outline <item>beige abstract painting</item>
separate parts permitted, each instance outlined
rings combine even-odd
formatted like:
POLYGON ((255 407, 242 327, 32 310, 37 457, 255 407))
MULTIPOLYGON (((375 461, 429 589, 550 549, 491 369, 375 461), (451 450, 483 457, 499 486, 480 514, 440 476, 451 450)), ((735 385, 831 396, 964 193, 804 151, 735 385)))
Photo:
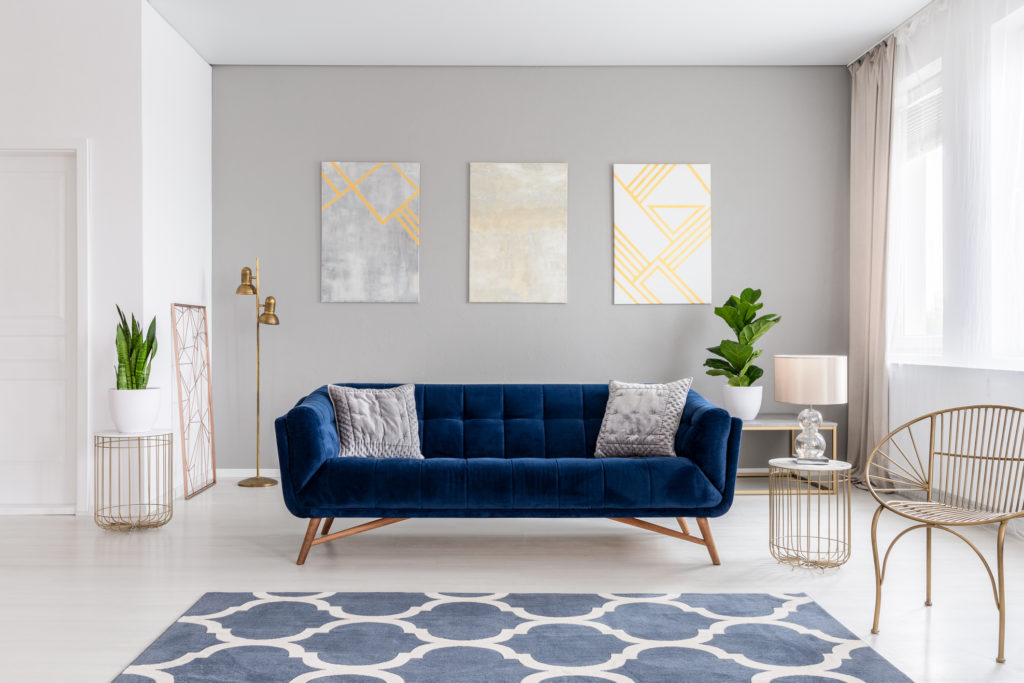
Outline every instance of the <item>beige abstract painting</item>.
POLYGON ((470 163, 470 259, 469 302, 567 303, 568 163, 470 163))

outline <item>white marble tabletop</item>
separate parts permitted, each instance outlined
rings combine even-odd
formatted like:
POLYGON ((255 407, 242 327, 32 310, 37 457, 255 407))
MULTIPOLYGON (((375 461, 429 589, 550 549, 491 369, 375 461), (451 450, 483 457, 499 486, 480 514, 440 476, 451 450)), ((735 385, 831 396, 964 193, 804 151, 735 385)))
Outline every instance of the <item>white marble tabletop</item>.
POLYGON ((797 463, 796 458, 792 457, 775 458, 768 461, 771 467, 793 470, 825 472, 828 471, 842 471, 851 469, 852 465, 848 462, 828 459, 824 464, 803 464, 797 463))
POLYGON ((100 431, 95 433, 95 436, 107 438, 119 438, 132 439, 173 434, 173 430, 169 428, 156 428, 152 430, 144 432, 120 432, 113 430, 100 431))

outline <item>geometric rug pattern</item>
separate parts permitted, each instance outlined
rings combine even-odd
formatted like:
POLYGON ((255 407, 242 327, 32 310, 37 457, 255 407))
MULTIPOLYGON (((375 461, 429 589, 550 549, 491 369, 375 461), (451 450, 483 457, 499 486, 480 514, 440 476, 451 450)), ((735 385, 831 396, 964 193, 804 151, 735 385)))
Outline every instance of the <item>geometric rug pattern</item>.
POLYGON ((808 683, 812 681, 906 681, 910 680, 804 594, 640 594, 258 593, 207 593, 152 644, 115 680, 119 683, 150 681, 281 681, 335 683, 467 683, 483 681, 490 683, 554 681, 558 683, 721 681, 808 683))

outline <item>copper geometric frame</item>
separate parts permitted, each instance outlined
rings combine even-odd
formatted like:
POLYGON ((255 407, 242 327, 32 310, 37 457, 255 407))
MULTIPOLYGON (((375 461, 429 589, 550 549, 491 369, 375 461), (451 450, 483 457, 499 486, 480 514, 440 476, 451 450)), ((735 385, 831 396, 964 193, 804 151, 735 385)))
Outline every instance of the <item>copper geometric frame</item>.
POLYGON ((216 484, 214 433, 212 406, 212 386, 207 325, 206 307, 186 304, 171 304, 171 313, 174 326, 174 349, 178 395, 179 422, 183 463, 184 491, 186 500, 216 484))

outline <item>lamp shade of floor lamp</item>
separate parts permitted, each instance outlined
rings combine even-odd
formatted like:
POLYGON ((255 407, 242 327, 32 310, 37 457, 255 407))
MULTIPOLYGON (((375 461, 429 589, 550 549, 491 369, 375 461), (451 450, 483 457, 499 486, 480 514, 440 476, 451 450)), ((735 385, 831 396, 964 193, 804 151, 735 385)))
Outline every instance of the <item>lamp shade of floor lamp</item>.
POLYGON ((265 325, 278 325, 280 321, 276 313, 276 299, 272 296, 266 297, 265 302, 260 304, 259 285, 259 258, 256 262, 255 274, 248 266, 241 269, 241 282, 236 289, 236 295, 255 295, 257 304, 256 334, 256 476, 239 481, 239 486, 248 487, 264 487, 276 485, 278 480, 260 475, 260 368, 261 364, 260 351, 260 326, 265 325))
POLYGON ((822 421, 821 413, 812 406, 817 405, 843 404, 847 402, 847 357, 835 355, 776 355, 774 359, 774 397, 776 401, 808 406, 797 417, 802 430, 795 440, 796 460, 801 464, 824 464, 829 460, 825 456, 825 441, 819 432, 822 421))

